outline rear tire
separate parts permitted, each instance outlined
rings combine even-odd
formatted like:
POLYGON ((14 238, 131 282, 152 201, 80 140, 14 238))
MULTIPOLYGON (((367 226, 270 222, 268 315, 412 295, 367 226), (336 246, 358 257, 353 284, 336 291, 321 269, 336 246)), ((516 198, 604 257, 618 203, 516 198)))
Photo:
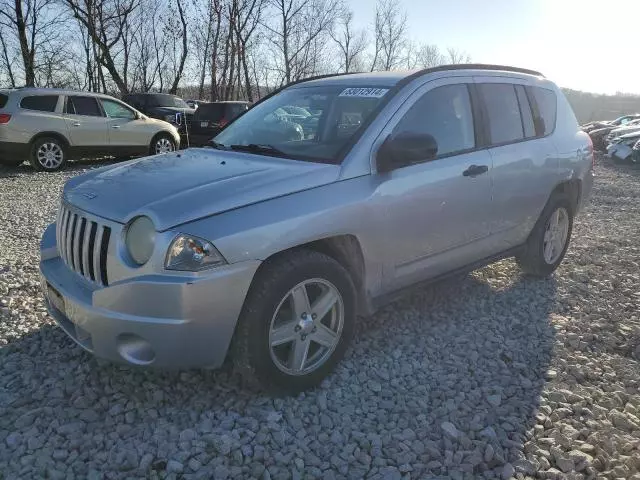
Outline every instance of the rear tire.
POLYGON ((545 277, 550 275, 555 271, 562 261, 570 242, 573 224, 573 208, 568 196, 560 194, 551 197, 531 233, 522 253, 515 258, 524 273, 538 277, 545 277))
POLYGON ((231 352, 234 368, 250 386, 258 386, 273 392, 293 394, 318 386, 343 357, 352 337, 356 319, 356 290, 348 272, 333 258, 313 250, 300 250, 282 256, 266 263, 257 275, 247 296, 232 343, 231 352))
POLYGON ((37 170, 50 172, 57 171, 65 165, 68 159, 67 149, 65 143, 54 137, 43 137, 35 140, 32 146, 30 158, 31 165, 37 170))
POLYGON ((165 153, 169 153, 175 151, 177 146, 175 141, 169 134, 163 133, 155 136, 151 142, 150 146, 149 155, 156 155, 165 153))

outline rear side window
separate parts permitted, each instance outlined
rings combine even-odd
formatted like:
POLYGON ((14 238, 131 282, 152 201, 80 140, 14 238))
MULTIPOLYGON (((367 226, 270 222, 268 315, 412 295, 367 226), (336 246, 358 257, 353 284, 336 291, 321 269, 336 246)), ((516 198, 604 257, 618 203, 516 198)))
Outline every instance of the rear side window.
POLYGON ((521 115, 522 123, 524 130, 524 134, 525 138, 530 138, 536 136, 533 117, 531 107, 523 85, 515 85, 521 115))
POLYGON ((233 119, 234 118, 235 118, 244 112, 248 109, 246 105, 240 104, 235 104, 230 106, 229 111, 229 117, 233 119))
POLYGON ((522 140, 524 136, 523 126, 517 97, 514 85, 510 84, 489 84, 480 84, 479 88, 484 100, 488 116, 491 144, 496 145, 522 140))
POLYGON ((21 108, 31 110, 47 112, 54 112, 58 101, 58 96, 50 95, 44 95, 42 96, 27 96, 22 99, 20 104, 21 108))
MULTIPOLYGON (((394 132, 410 132, 428 134, 434 137, 438 145, 437 157, 475 148, 475 138, 471 104, 467 86, 463 84, 455 84, 438 87, 428 92, 415 103, 395 127, 394 132)), ((350 115, 356 121, 360 120, 350 114, 350 115)))
POLYGON ((95 97, 76 96, 72 96, 67 98, 66 111, 67 113, 86 116, 94 116, 99 117, 103 116, 97 101, 95 97))
POLYGON ((548 135, 552 133, 555 128, 557 112, 557 101, 555 93, 551 90, 539 87, 530 87, 536 102, 542 122, 541 127, 542 131, 538 134, 548 135))
POLYGON ((6 106, 8 100, 8 96, 3 94, 0 94, 0 108, 2 108, 6 106))

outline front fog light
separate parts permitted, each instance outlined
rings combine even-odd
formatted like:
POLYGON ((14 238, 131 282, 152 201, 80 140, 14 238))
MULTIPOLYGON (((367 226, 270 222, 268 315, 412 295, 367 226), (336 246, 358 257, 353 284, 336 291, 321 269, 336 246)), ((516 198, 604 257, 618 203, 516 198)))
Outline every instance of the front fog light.
POLYGON ((155 228, 151 219, 145 216, 140 216, 132 220, 129 224, 126 230, 125 244, 128 252, 132 260, 139 265, 143 265, 151 258, 155 245, 155 237, 156 235, 155 228))
POLYGON ((198 271, 218 266, 226 263, 226 261, 213 245, 209 242, 203 239, 197 237, 181 234, 176 237, 171 244, 168 250, 165 264, 165 268, 169 270, 190 271, 198 271))

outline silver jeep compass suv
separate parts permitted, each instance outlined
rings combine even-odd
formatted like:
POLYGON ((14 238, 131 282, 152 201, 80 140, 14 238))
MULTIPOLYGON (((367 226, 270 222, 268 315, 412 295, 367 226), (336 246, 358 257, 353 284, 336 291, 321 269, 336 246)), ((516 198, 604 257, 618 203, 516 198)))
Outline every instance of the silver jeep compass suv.
POLYGON ((405 287, 514 256, 526 273, 546 277, 558 267, 568 247, 574 218, 591 192, 593 152, 589 137, 579 129, 573 113, 561 90, 537 72, 506 67, 465 65, 441 67, 412 73, 397 72, 343 75, 311 79, 287 86, 257 103, 215 137, 211 147, 157 156, 95 170, 67 181, 56 222, 45 230, 41 245, 42 284, 51 316, 80 346, 100 357, 136 365, 171 367, 218 367, 229 353, 238 370, 277 390, 297 391, 317 385, 345 354, 359 315, 368 315, 405 287))
POLYGON ((0 164, 16 166, 28 159, 36 170, 53 171, 60 169, 69 158, 100 156, 125 157, 161 153, 176 150, 180 143, 180 137, 175 127, 167 122, 149 118, 119 100, 106 95, 81 91, 35 88, 23 88, 12 90, 0 90, 0 164))

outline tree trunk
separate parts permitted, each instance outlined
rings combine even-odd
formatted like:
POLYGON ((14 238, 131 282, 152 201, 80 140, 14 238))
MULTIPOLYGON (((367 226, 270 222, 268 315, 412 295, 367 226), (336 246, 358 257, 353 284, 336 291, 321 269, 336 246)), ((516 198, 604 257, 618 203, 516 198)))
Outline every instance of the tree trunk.
POLYGON ((176 0, 177 5, 182 26, 182 48, 181 57, 178 69, 175 76, 173 83, 168 93, 170 93, 175 95, 177 91, 179 83, 181 79, 183 72, 188 52, 187 24, 185 17, 183 8, 181 0, 176 0))
POLYGON ((25 74, 25 82, 26 86, 35 86, 34 53, 29 47, 25 21, 22 9, 22 0, 15 0, 16 25, 25 74))

